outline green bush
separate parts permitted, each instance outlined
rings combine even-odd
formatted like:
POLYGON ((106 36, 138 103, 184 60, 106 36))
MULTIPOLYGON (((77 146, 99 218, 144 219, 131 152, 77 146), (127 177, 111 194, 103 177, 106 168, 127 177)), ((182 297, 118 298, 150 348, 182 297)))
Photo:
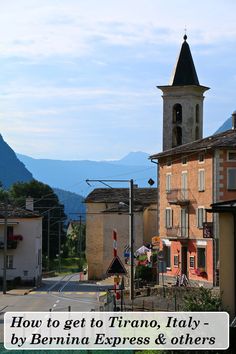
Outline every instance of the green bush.
POLYGON ((184 297, 183 306, 183 311, 217 311, 221 310, 221 301, 220 296, 218 296, 213 294, 211 289, 200 287, 198 291, 190 292, 184 297))
POLYGON ((136 269, 135 277, 136 279, 140 279, 148 281, 152 281, 153 277, 152 268, 151 268, 144 266, 137 266, 136 269))

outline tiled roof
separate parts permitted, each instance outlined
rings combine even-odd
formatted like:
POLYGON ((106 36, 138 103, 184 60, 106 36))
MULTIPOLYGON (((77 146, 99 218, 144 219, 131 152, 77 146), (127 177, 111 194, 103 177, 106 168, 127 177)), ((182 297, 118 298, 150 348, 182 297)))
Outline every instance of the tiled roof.
POLYGON ((220 148, 224 149, 229 148, 233 149, 236 148, 236 130, 232 129, 229 130, 215 135, 214 135, 201 139, 197 140, 193 142, 176 147, 150 156, 150 159, 158 159, 164 157, 195 152, 203 150, 212 150, 220 148))
MULTIPOLYGON (((117 203, 122 202, 128 204, 129 200, 129 188, 97 188, 92 191, 85 199, 85 203, 117 203)), ((157 202, 157 188, 134 188, 134 200, 136 204, 143 205, 149 205, 157 202)))
MULTIPOLYGON (((7 218, 33 218, 40 217, 40 214, 36 212, 33 212, 29 210, 22 209, 18 207, 15 207, 9 204, 8 203, 7 210, 7 218)), ((0 217, 2 220, 5 216, 5 205, 4 203, 0 203, 0 217)))

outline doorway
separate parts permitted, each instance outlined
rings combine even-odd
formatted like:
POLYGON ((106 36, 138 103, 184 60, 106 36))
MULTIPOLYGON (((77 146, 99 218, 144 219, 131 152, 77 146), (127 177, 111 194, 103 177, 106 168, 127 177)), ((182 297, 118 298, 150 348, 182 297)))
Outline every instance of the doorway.
POLYGON ((181 273, 186 275, 187 276, 188 276, 187 261, 187 248, 186 246, 182 246, 181 253, 181 273))

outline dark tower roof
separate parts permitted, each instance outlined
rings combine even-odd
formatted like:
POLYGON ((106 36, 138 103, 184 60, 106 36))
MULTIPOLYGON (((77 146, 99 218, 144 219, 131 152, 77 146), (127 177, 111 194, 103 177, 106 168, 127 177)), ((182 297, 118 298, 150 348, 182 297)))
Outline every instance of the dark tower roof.
POLYGON ((194 64, 189 45, 186 41, 188 36, 184 35, 184 41, 182 45, 178 60, 174 71, 173 78, 171 81, 170 85, 175 86, 195 85, 199 86, 200 85, 198 79, 194 64))

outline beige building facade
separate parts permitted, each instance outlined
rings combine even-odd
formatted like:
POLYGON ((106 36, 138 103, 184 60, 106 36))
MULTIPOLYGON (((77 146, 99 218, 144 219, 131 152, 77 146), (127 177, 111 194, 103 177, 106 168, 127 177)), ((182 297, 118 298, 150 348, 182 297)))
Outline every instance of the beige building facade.
MULTIPOLYGON (((129 190, 125 188, 115 188, 111 189, 104 188, 100 189, 96 189, 88 195, 85 201, 86 203, 86 256, 88 264, 88 279, 101 279, 106 277, 106 272, 113 259, 113 230, 117 230, 117 254, 125 265, 125 259, 124 252, 129 246, 129 221, 128 206, 123 204, 128 204, 128 196, 129 190)), ((151 242, 151 238, 156 235, 157 229, 157 190, 153 188, 134 188, 134 251, 146 243, 151 242)))

